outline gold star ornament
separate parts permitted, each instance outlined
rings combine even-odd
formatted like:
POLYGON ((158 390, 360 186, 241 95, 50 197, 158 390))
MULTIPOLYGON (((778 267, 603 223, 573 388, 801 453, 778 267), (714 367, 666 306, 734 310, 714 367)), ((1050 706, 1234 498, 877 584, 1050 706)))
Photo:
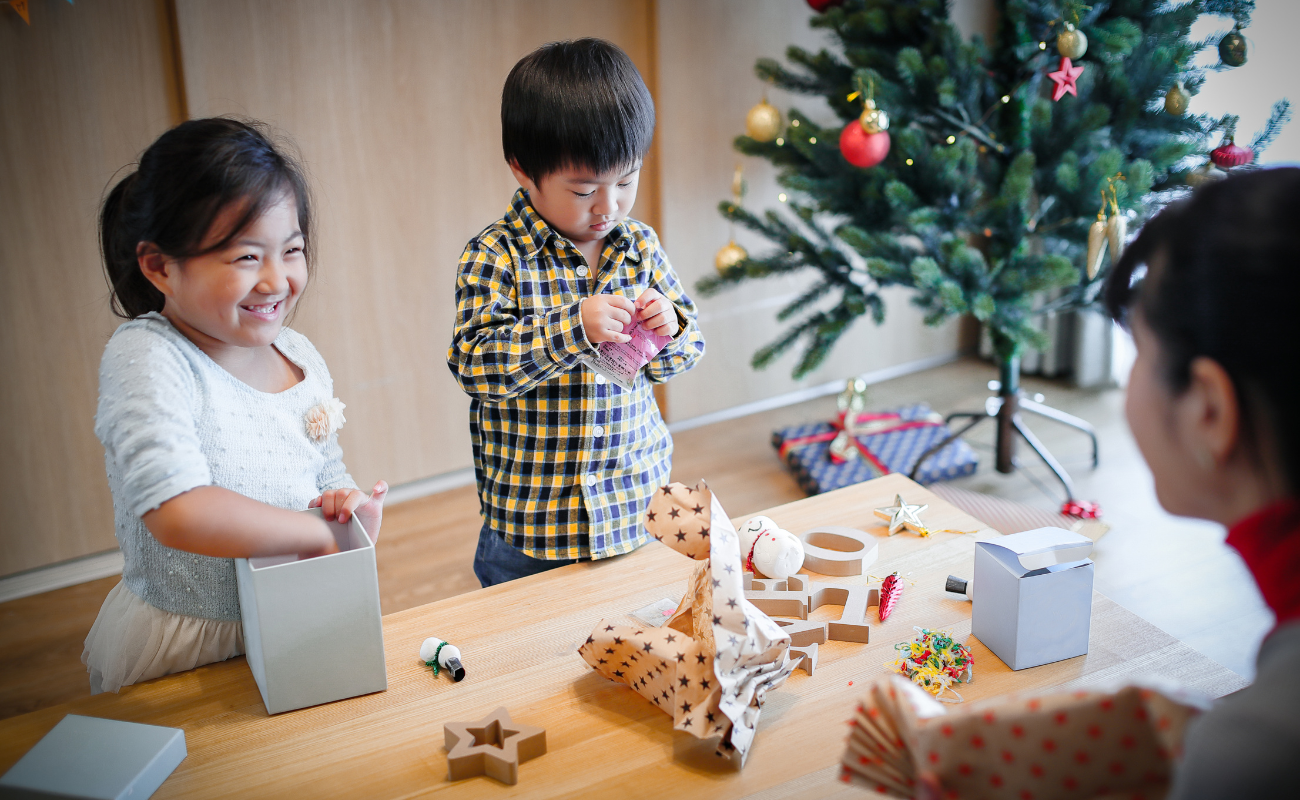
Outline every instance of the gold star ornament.
POLYGON ((928 509, 928 505, 908 505, 900 495, 896 495, 895 506, 875 509, 875 515, 888 522, 889 536, 895 535, 903 527, 914 531, 923 537, 930 536, 930 531, 922 522, 919 515, 928 509))

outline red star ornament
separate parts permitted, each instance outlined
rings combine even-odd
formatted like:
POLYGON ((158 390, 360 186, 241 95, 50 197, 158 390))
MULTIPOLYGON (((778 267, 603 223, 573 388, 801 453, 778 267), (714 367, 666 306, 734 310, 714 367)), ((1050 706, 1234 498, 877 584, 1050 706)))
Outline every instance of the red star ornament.
POLYGON ((1067 93, 1078 97, 1076 81, 1084 71, 1084 66, 1074 66, 1068 57, 1062 57, 1057 72, 1048 72, 1047 76, 1055 83, 1052 96, 1053 101, 1059 101, 1067 93))

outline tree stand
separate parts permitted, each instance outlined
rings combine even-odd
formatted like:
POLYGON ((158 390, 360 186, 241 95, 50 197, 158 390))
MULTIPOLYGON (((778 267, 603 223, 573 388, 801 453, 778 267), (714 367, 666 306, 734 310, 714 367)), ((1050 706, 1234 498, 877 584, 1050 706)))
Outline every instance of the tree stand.
POLYGON ((1075 500, 1075 490, 1069 475, 1061 465, 1022 421, 1020 411, 1026 411, 1078 429, 1090 437, 1092 444, 1092 468, 1097 468, 1099 462, 1097 437, 1094 428, 1084 420, 1043 404, 1039 395, 1034 399, 1025 396, 1019 385, 1020 354, 1016 352, 1000 362, 1000 381, 990 381, 990 389, 996 389, 997 395, 987 398, 983 411, 971 412, 957 412, 947 415, 944 422, 949 425, 956 419, 969 419, 967 423, 921 455, 909 476, 915 481, 922 463, 984 420, 993 418, 997 426, 995 467, 999 473, 1009 474, 1022 465, 1015 453, 1017 435, 1025 440, 1061 482, 1065 490, 1067 502, 1075 500))

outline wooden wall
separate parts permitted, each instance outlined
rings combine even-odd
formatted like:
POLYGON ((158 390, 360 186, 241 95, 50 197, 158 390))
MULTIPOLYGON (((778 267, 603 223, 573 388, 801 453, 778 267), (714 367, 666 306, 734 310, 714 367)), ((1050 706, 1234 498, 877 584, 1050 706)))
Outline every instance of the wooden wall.
POLYGON ((0 520, 0 575, 115 547, 111 501, 104 472, 103 451, 92 432, 102 348, 119 321, 110 315, 95 235, 98 204, 111 178, 152 140, 180 120, 162 5, 148 0, 108 0, 71 5, 51 0, 32 0, 30 27, 9 8, 0 6, 0 246, 0 481, 9 499, 0 520))
MULTIPOLYGON (((670 255, 688 286, 707 273, 728 232, 714 207, 727 194, 736 157, 729 144, 762 90, 751 71, 757 56, 780 55, 789 42, 818 43, 806 24, 807 6, 795 0, 475 0, 118 0, 70 4, 57 0, 32 0, 30 28, 5 7, 0 12, 0 287, 3 291, 0 405, 0 477, 15 499, 0 523, 0 576, 113 548, 112 515, 99 445, 92 433, 99 355, 116 322, 109 314, 95 243, 96 207, 112 175, 181 117, 235 114, 264 120, 297 144, 318 200, 316 274, 294 322, 323 352, 348 411, 342 441, 350 469, 361 484, 383 477, 396 485, 470 466, 466 401, 444 364, 452 326, 455 261, 468 238, 503 213, 515 186, 501 159, 498 127, 500 86, 515 60, 546 41, 591 35, 610 39, 629 52, 657 96, 659 128, 634 215, 660 228, 670 255)), ((668 385, 670 418, 682 419, 796 389, 786 362, 756 375, 746 364, 754 349, 775 334, 770 318, 779 302, 803 285, 794 281, 745 287, 701 303, 709 353, 694 372, 668 385)), ((883 329, 862 325, 828 365, 805 385, 955 350, 955 331, 926 329, 899 296, 883 329)), ((775 186, 764 162, 749 162, 752 207, 774 204, 775 186)))

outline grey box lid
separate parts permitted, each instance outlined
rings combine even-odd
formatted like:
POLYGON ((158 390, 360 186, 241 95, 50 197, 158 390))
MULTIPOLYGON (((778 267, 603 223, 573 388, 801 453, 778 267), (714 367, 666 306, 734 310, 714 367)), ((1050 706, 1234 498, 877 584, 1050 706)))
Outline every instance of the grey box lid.
POLYGON ((97 800, 140 799, 150 797, 187 755, 184 730, 68 714, 0 779, 0 798, 86 798, 97 800))

